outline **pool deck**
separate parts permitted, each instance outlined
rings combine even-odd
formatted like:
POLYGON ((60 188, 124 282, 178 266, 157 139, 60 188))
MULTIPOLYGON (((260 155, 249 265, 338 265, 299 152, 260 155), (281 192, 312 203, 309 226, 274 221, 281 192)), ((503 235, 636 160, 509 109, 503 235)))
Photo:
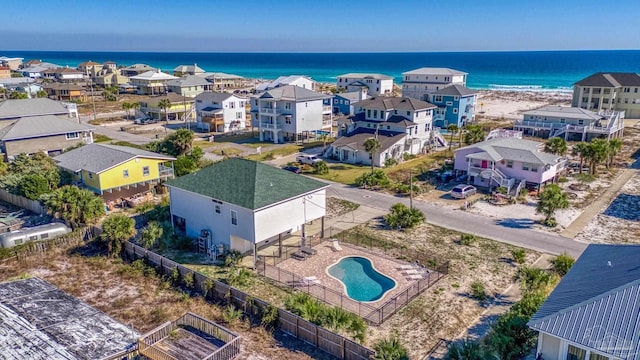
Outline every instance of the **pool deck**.
POLYGON ((370 259, 375 269, 379 272, 393 279, 396 283, 396 287, 389 291, 379 300, 366 303, 374 307, 380 306, 386 301, 417 281, 407 278, 406 271, 400 269, 400 265, 407 265, 407 263, 371 253, 350 245, 341 243, 342 251, 336 251, 331 247, 331 242, 326 241, 312 248, 318 253, 308 257, 306 260, 302 261, 291 258, 279 263, 277 267, 293 273, 298 276, 303 277, 315 276, 319 280, 321 285, 347 296, 346 292, 342 283, 329 275, 326 270, 330 266, 336 263, 341 259, 345 257, 354 256, 364 257, 370 259))

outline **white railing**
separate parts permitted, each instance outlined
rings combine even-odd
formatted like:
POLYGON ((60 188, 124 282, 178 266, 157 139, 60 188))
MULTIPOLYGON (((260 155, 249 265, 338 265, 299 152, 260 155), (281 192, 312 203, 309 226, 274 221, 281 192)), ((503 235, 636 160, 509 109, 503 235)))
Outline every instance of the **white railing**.
POLYGON ((530 127, 535 128, 550 129, 554 127, 553 123, 542 122, 527 120, 516 120, 514 124, 517 127, 530 127))
POLYGON ((280 125, 276 123, 270 123, 262 122, 259 127, 261 128, 270 129, 276 129, 280 128, 280 125))
POLYGON ((489 140, 495 138, 513 138, 522 139, 523 135, 522 131, 513 130, 501 129, 494 129, 489 133, 485 139, 485 140, 489 140))
POLYGON ((259 112, 262 113, 277 115, 282 113, 282 110, 278 108, 274 108, 262 107, 263 108, 259 108, 259 112))
POLYGON ((323 109, 322 107, 323 112, 331 112, 332 110, 332 106, 328 105, 323 105, 323 109))

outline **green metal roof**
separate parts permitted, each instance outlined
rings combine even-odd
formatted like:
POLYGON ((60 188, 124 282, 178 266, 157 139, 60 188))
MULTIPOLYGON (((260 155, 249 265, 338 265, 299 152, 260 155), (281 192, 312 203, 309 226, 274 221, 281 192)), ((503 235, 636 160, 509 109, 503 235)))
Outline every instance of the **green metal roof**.
POLYGON ((328 184, 258 162, 240 158, 232 158, 213 164, 194 173, 183 176, 165 183, 165 185, 195 193, 221 201, 234 204, 252 210, 258 209, 317 190, 328 187, 328 184))

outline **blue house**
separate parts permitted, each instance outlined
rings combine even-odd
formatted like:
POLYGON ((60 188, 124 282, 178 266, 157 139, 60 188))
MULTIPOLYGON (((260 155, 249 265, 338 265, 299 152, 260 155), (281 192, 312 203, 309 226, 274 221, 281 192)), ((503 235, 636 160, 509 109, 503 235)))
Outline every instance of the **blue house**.
POLYGON ((336 94, 333 99, 333 113, 336 114, 350 115, 354 115, 354 104, 362 100, 369 99, 370 97, 367 93, 367 88, 363 88, 359 91, 340 93, 336 94))
POLYGON ((434 118, 433 122, 435 127, 445 128, 450 124, 456 124, 459 128, 468 123, 473 121, 475 116, 475 103, 477 91, 469 89, 464 86, 455 84, 448 86, 429 95, 430 102, 438 107, 434 113, 434 118))

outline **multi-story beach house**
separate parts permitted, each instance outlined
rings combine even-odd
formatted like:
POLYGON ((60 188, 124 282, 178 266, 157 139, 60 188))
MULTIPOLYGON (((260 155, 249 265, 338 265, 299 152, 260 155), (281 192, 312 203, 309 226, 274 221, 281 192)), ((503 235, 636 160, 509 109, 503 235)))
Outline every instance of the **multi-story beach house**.
POLYGON ((338 76, 336 82, 336 86, 339 91, 352 92, 361 90, 362 88, 366 88, 371 96, 390 95, 393 91, 393 77, 387 75, 371 73, 349 73, 338 76))
POLYGON ((89 77, 93 77, 97 75, 102 69, 103 68, 103 64, 95 62, 90 60, 90 61, 80 63, 78 66, 78 70, 82 72, 85 76, 89 77))
POLYGON ((21 64, 22 64, 23 58, 15 57, 9 57, 3 56, 1 57, 0 58, 0 65, 3 66, 8 66, 11 70, 15 71, 19 69, 21 64))
POLYGON ((624 112, 612 110, 601 110, 596 112, 576 107, 568 107, 552 105, 548 105, 540 108, 523 112, 523 120, 516 120, 514 124, 514 129, 521 131, 528 135, 551 138, 552 137, 562 137, 566 140, 581 141, 588 141, 596 137, 605 137, 609 139, 613 137, 622 137, 624 128, 624 112))
POLYGON ((152 95, 165 94, 168 90, 168 81, 177 79, 177 77, 164 73, 159 70, 148 71, 129 78, 131 85, 136 86, 138 94, 145 95, 152 95))
POLYGON ((0 66, 0 79, 12 78, 11 77, 11 68, 8 66, 0 66))
POLYGON ((201 74, 196 74, 197 76, 202 77, 206 79, 212 83, 212 91, 220 92, 225 91, 231 91, 245 87, 246 87, 249 82, 249 80, 241 76, 233 74, 229 74, 220 72, 208 72, 201 74))
POLYGON ((187 75, 177 79, 168 81, 167 86, 169 91, 183 96, 191 97, 195 97, 200 94, 206 91, 210 91, 213 85, 205 79, 194 75, 187 75))
POLYGON ((146 64, 134 64, 129 66, 122 69, 122 74, 125 76, 130 77, 139 75, 146 72, 159 70, 146 64))
POLYGON ((371 98, 369 95, 366 86, 365 88, 361 88, 356 91, 340 93, 336 94, 333 98, 333 114, 351 115, 355 115, 355 105, 360 101, 371 98))
POLYGON ((467 174, 468 183, 481 187, 492 189, 503 186, 509 194, 517 194, 522 187, 528 184, 540 187, 546 183, 556 180, 566 169, 566 159, 560 156, 544 152, 544 143, 522 139, 522 133, 515 137, 512 131, 509 137, 498 137, 464 147, 455 150, 455 157, 454 168, 456 175, 467 174))
POLYGON ((51 74, 49 78, 51 79, 55 79, 55 69, 62 67, 56 64, 50 63, 43 63, 41 62, 36 64, 30 65, 18 70, 24 77, 37 78, 41 78, 45 77, 45 72, 50 71, 51 74))
POLYGON ((179 77, 183 77, 189 75, 196 75, 205 73, 205 71, 201 68, 196 65, 198 64, 194 64, 192 65, 180 65, 173 69, 173 75, 179 77))
POLYGON ((43 87, 44 91, 46 91, 48 98, 61 101, 87 101, 87 95, 82 86, 74 84, 68 83, 51 83, 49 84, 44 84, 43 87))
POLYGON ((402 96, 425 101, 429 101, 429 95, 439 90, 451 85, 459 85, 466 86, 467 73, 460 71, 447 68, 431 68, 425 67, 402 73, 402 96))
POLYGON ((256 86, 256 91, 265 91, 279 87, 289 85, 296 86, 300 87, 304 89, 315 90, 316 82, 312 79, 306 76, 298 75, 292 75, 288 76, 279 76, 276 80, 269 82, 262 83, 256 86))
POLYGON ((174 93, 167 93, 167 95, 150 97, 139 101, 140 107, 140 111, 148 116, 149 118, 159 120, 180 120, 185 121, 185 119, 191 120, 195 118, 195 99, 178 95, 174 93), (164 100, 168 100, 170 105, 167 109, 161 108, 160 103, 164 100))
POLYGON ((208 132, 225 132, 241 130, 246 128, 246 104, 248 99, 227 93, 204 92, 198 95, 195 100, 197 123, 197 127, 208 132))
POLYGON ((51 74, 53 77, 56 81, 66 83, 76 83, 84 79, 84 73, 76 69, 71 68, 67 67, 55 69, 51 70, 53 71, 48 71, 49 75, 44 77, 51 78, 51 74))
POLYGON ((451 124, 461 127, 470 122, 473 122, 475 118, 475 106, 477 91, 471 90, 460 84, 454 84, 440 89, 428 95, 430 102, 439 108, 435 110, 434 117, 434 126, 445 128, 451 124))
POLYGON ((625 118, 640 118, 640 75, 636 73, 626 73, 614 72, 610 73, 602 72, 594 74, 575 83, 573 89, 572 106, 594 111, 609 110, 624 111, 625 118))
POLYGON ((321 131, 331 131, 332 123, 332 109, 331 102, 332 96, 320 93, 294 85, 283 85, 254 96, 251 101, 251 108, 253 128, 259 129, 260 141, 272 141, 276 143, 295 141, 313 136, 321 131))
POLYGON ((436 106, 427 102, 405 97, 377 97, 360 101, 356 105, 356 114, 338 121, 340 136, 330 146, 325 155, 342 162, 357 164, 373 164, 380 167, 385 165, 386 160, 393 159, 400 162, 404 154, 418 154, 437 145, 447 145, 440 133, 432 128, 433 112, 436 106), (380 144, 380 149, 372 156, 365 150, 364 143, 368 138, 376 138, 380 144))

